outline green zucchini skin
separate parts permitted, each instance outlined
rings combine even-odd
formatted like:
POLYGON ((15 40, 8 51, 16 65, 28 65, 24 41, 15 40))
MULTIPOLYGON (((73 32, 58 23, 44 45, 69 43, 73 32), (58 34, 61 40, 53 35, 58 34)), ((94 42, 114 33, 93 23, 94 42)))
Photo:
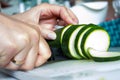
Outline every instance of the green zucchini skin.
POLYGON ((108 62, 113 61, 120 60, 120 56, 115 56, 117 57, 108 57, 104 58, 96 57, 92 57, 93 60, 97 62, 108 62))

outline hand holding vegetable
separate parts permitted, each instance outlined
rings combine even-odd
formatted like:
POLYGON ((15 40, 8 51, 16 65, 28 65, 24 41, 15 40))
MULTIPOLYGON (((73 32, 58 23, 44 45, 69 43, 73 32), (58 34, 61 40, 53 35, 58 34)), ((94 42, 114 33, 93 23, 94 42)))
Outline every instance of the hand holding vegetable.
POLYGON ((23 13, 18 14, 11 16, 13 17, 9 16, 0 14, 1 18, 1 22, 0 20, 1 26, 1 35, 0 44, 1 42, 0 49, 0 54, 1 56, 0 61, 1 59, 0 66, 9 69, 18 70, 16 69, 28 70, 32 69, 41 65, 46 62, 49 58, 51 54, 51 52, 47 43, 44 38, 49 39, 54 39, 56 38, 56 34, 54 32, 56 24, 57 25, 64 25, 62 26, 69 24, 76 24, 78 21, 74 14, 68 9, 67 8, 55 5, 47 4, 41 4, 23 13))

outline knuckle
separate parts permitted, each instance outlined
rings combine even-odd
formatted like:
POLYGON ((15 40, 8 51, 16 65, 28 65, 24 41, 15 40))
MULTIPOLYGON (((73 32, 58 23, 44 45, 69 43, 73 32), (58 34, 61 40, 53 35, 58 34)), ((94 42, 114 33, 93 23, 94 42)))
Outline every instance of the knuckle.
POLYGON ((17 51, 17 47, 15 43, 14 45, 14 42, 9 42, 9 44, 7 44, 6 49, 8 50, 5 50, 9 52, 7 53, 15 53, 17 51))
POLYGON ((29 41, 29 37, 28 34, 24 33, 25 34, 20 35, 20 39, 24 41, 29 41))
POLYGON ((32 30, 31 37, 34 42, 38 42, 39 40, 40 35, 39 35, 38 31, 34 30, 32 30))
POLYGON ((21 34, 19 37, 19 40, 21 44, 21 45, 25 47, 26 46, 30 43, 30 39, 29 35, 24 33, 25 34, 21 34))

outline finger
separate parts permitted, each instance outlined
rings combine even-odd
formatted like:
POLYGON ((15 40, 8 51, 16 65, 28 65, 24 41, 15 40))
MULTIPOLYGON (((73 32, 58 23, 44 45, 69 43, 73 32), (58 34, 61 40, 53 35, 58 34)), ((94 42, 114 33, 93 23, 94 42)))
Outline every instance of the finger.
POLYGON ((47 62, 47 59, 43 59, 45 58, 41 56, 43 55, 38 55, 36 62, 35 67, 38 67, 42 65, 46 62, 47 62))
POLYGON ((16 64, 11 61, 8 65, 6 65, 5 69, 15 70, 19 69, 20 65, 16 64))
POLYGON ((49 47, 46 41, 41 37, 40 37, 39 50, 39 55, 36 62, 36 67, 41 65, 47 61, 50 57, 51 56, 51 52, 49 47))
POLYGON ((30 47, 27 47, 27 48, 19 52, 13 59, 13 60, 17 62, 10 62, 6 68, 13 70, 16 70, 20 68, 21 64, 20 62, 22 62, 22 65, 25 61, 25 57, 26 58, 29 51, 30 47))
POLYGON ((33 47, 28 54, 24 64, 20 67, 20 69, 25 70, 30 70, 34 68, 35 66, 37 56, 38 52, 38 46, 37 45, 33 47))
POLYGON ((27 57, 29 51, 31 47, 30 44, 29 46, 25 48, 25 49, 20 51, 14 58, 15 62, 16 61, 24 62, 26 57, 27 57))
POLYGON ((10 58, 6 56, 8 55, 4 53, 1 53, 0 58, 0 67, 4 67, 5 66, 10 62, 10 58))
POLYGON ((57 16, 61 18, 63 20, 68 24, 76 24, 78 23, 74 21, 71 16, 68 12, 67 8, 62 6, 52 5, 52 7, 50 7, 51 13, 52 13, 57 16), (63 15, 63 13, 64 13, 64 14, 63 15))
POLYGON ((74 22, 78 23, 79 22, 78 19, 74 13, 69 9, 67 9, 68 12, 74 22))
POLYGON ((48 29, 42 29, 41 31, 41 35, 46 39, 52 39, 52 40, 56 39, 56 33, 55 32, 48 29))
POLYGON ((53 23, 48 24, 47 22, 47 24, 43 21, 40 21, 45 23, 40 24, 40 25, 39 29, 40 27, 40 31, 42 31, 42 29, 47 29, 53 31, 55 27, 56 24, 51 24, 53 23))
POLYGON ((62 20, 58 20, 58 21, 57 25, 62 26, 64 26, 69 25, 67 24, 62 20))
POLYGON ((11 61, 6 67, 8 69, 15 70, 19 69, 22 65, 23 63, 24 65, 25 59, 29 51, 30 47, 28 47, 25 49, 20 51, 11 61))
POLYGON ((13 56, 14 58, 15 53, 12 54, 12 55, 9 53, 5 53, 8 51, 3 51, 0 56, 0 67, 3 67, 9 64, 11 59, 12 59, 13 56))

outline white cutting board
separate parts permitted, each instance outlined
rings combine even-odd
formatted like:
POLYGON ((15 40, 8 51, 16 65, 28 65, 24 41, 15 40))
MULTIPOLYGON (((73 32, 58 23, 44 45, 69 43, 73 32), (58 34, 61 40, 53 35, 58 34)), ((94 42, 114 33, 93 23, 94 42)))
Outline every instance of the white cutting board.
MULTIPOLYGON (((15 77, 19 79, 26 80, 35 79, 33 80, 38 80, 42 78, 53 78, 48 80, 59 80, 59 77, 65 77, 63 78, 70 76, 68 77, 78 74, 80 75, 76 77, 83 78, 84 75, 84 77, 88 77, 99 74, 103 73, 101 74, 107 74, 107 72, 110 72, 119 71, 119 75, 120 73, 120 60, 116 61, 106 62, 97 62, 90 60, 66 60, 64 61, 50 62, 40 67, 30 71, 25 72, 23 71, 16 71, 0 70, 3 72, 15 77)), ((109 50, 116 51, 120 51, 120 48, 112 48, 109 50)), ((68 80, 79 80, 77 79, 65 79, 68 80)), ((116 74, 111 74, 114 76, 116 76, 116 74)), ((47 80, 49 79, 45 79, 43 80, 47 80)), ((110 75, 109 78, 111 77, 110 75)), ((120 77, 119 78, 120 80, 120 77)))
POLYGON ((84 77, 88 77, 94 74, 109 72, 113 71, 120 70, 120 61, 106 62, 97 62, 86 60, 68 60, 66 61, 55 62, 53 63, 47 64, 38 68, 35 69, 31 71, 26 72, 20 71, 9 71, 5 70, 2 72, 4 72, 19 79, 25 80, 29 80, 29 79, 32 75, 32 79, 38 80, 36 79, 41 79, 41 77, 50 78, 65 76, 71 75, 72 76, 74 74, 82 74, 78 76, 80 77, 84 75, 84 77))

